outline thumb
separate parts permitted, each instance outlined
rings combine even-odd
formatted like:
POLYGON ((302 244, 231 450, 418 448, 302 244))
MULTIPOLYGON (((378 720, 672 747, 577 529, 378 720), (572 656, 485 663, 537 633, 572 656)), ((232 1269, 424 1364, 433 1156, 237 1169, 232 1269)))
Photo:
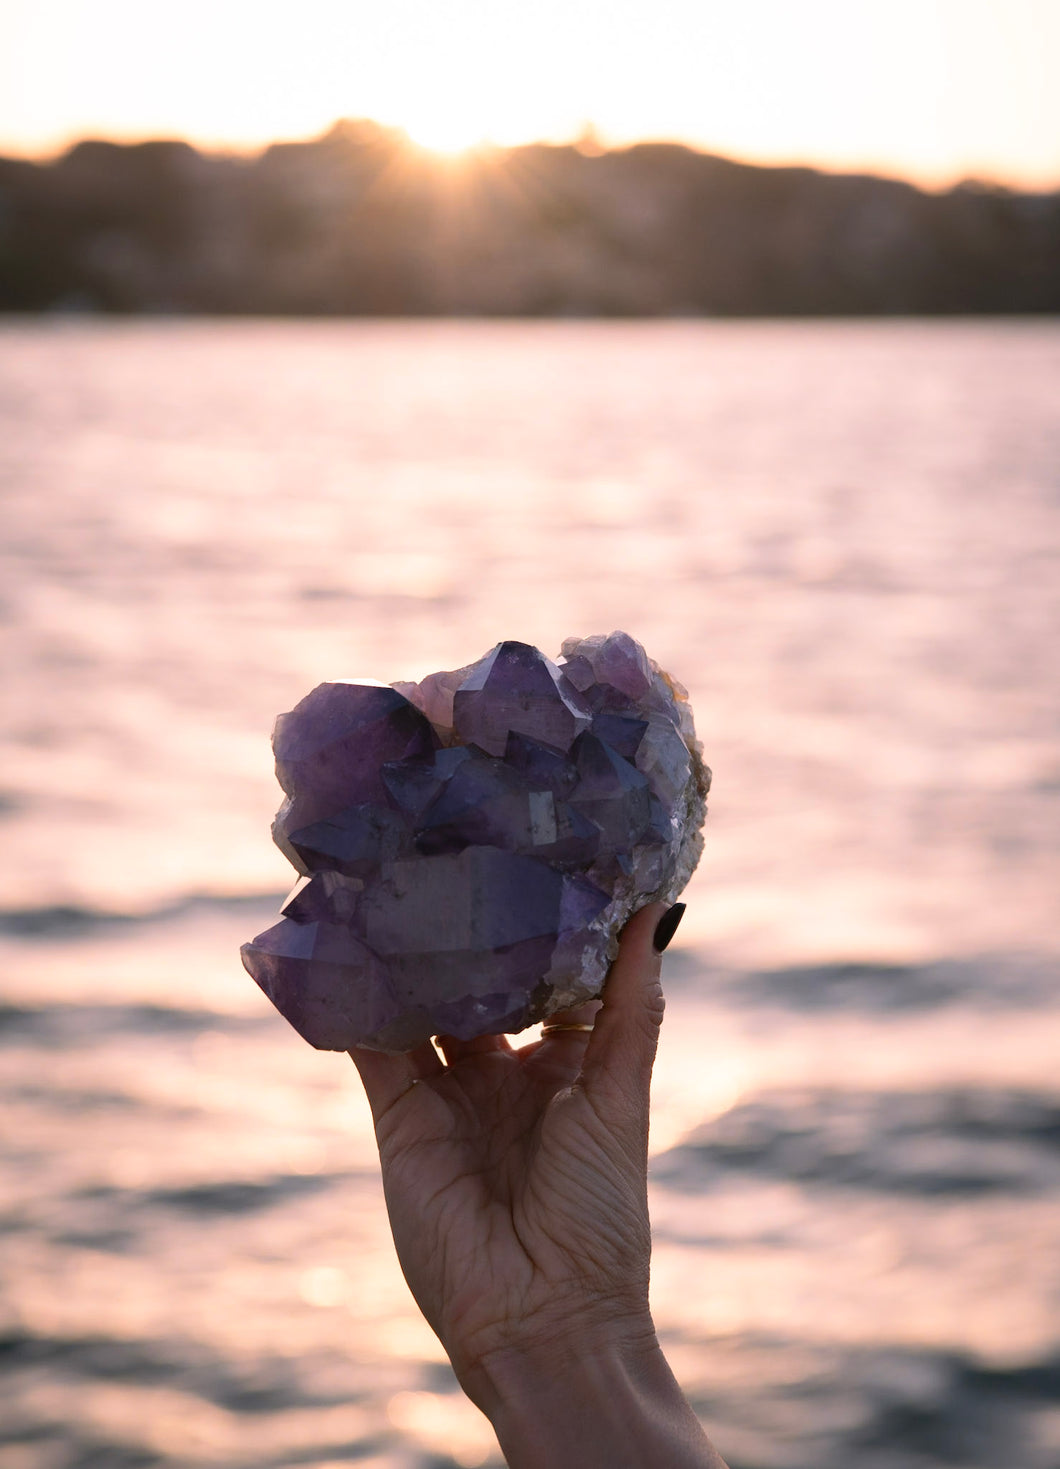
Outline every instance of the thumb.
POLYGON ((661 956, 652 945, 657 926, 670 909, 663 903, 652 903, 635 914, 623 928, 617 957, 611 967, 582 1067, 581 1086, 597 1110, 605 1116, 643 1118, 646 1127, 651 1073, 656 1053, 664 1006, 660 975, 661 956))

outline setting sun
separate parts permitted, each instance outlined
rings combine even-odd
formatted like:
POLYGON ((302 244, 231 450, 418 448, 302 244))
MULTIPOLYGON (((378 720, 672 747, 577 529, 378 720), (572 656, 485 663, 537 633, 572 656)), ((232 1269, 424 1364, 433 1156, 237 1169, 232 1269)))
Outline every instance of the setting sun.
POLYGON ((442 157, 454 158, 488 144, 491 140, 485 133, 478 121, 457 112, 450 115, 425 113, 422 118, 410 117, 403 125, 403 129, 411 141, 419 147, 442 157))

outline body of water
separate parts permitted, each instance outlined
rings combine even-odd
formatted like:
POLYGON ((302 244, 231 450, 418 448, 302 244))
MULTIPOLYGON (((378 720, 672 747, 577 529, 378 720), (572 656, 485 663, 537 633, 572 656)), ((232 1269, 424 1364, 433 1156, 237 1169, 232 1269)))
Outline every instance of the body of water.
POLYGON ((688 892, 689 914, 665 965, 670 1007, 657 1076, 653 1139, 656 1316, 674 1367, 733 1469, 1056 1469, 1060 1462, 1060 1008, 1057 987, 1060 804, 1060 328, 1053 323, 174 323, 17 322, 0 327, 0 601, 4 699, 0 749, 0 1077, 5 1094, 0 1186, 0 1454, 6 1469, 259 1469, 292 1465, 419 1469, 499 1463, 487 1425, 462 1398, 392 1259, 367 1111, 346 1058, 312 1052, 270 1009, 239 966, 238 943, 267 925, 290 875, 267 835, 277 796, 267 741, 273 717, 325 677, 404 678, 468 662, 507 636, 556 652, 563 637, 625 627, 688 686, 714 779, 705 858, 688 892))

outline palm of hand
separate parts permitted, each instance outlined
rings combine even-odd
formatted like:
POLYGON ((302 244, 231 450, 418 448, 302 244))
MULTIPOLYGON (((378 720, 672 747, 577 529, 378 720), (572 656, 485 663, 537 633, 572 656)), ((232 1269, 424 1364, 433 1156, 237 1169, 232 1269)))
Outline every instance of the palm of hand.
POLYGON ((506 1346, 546 1340, 558 1321, 575 1313, 606 1318, 646 1310, 648 1225, 643 1183, 644 1161, 601 1114, 577 1076, 586 1037, 571 1032, 513 1051, 505 1047, 454 1055, 450 1067, 409 1087, 379 1120, 378 1131, 388 1207, 401 1264, 419 1306, 451 1354, 461 1361, 477 1361, 506 1346))

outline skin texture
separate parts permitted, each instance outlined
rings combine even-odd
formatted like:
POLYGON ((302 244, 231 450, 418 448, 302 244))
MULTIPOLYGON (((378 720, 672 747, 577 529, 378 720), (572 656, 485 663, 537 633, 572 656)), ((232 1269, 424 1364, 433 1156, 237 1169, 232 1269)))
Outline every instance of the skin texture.
POLYGON ((650 1243, 646 1182, 650 1076, 664 1009, 658 961, 651 938, 666 906, 655 903, 630 920, 600 1001, 551 1020, 594 1023, 593 1031, 561 1031, 515 1050, 504 1036, 462 1042, 444 1037, 405 1056, 353 1051, 375 1120, 388 1212, 401 1265, 415 1299, 449 1355, 463 1389, 490 1418, 512 1469, 623 1469, 638 1465, 724 1468, 678 1388, 658 1346, 648 1306, 650 1243))

